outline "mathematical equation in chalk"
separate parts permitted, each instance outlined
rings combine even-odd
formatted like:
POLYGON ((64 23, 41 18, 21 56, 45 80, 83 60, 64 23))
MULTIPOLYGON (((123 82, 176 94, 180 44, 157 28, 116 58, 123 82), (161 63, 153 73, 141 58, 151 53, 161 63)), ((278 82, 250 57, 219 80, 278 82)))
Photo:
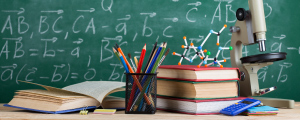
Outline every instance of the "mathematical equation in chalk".
MULTIPOLYGON (((112 62, 114 54, 111 48, 117 42, 122 48, 131 44, 144 42, 143 40, 147 38, 157 42, 162 42, 166 40, 172 40, 179 33, 177 24, 185 23, 198 24, 204 21, 211 24, 222 22, 222 24, 236 23, 235 13, 235 9, 233 5, 234 0, 214 0, 214 4, 209 3, 212 8, 212 12, 203 10, 208 3, 207 1, 186 2, 183 6, 187 8, 182 11, 177 11, 184 14, 170 14, 167 12, 142 10, 137 13, 127 13, 118 9, 117 2, 113 0, 100 0, 99 7, 79 8, 72 8, 72 12, 66 9, 51 9, 51 5, 46 9, 38 9, 26 8, 26 6, 17 6, 10 9, 0 8, 1 16, 3 20, 0 21, 0 60, 9 62, 0 64, 1 81, 10 81, 15 80, 17 84, 20 78, 27 81, 41 80, 48 80, 52 82, 64 82, 73 79, 94 80, 92 79, 103 80, 111 80, 122 81, 124 78, 123 66, 116 61, 112 62), (22 58, 45 62, 50 60, 60 64, 53 64, 48 68, 52 73, 42 74, 43 66, 32 66, 30 62, 25 61, 21 63, 13 62, 8 61, 19 60, 22 58), (83 60, 87 61, 81 71, 76 71, 79 65, 70 59, 83 60), (97 69, 96 65, 102 64, 109 66, 109 68, 101 69, 97 69), (164 23, 157 28, 157 24, 152 24, 158 21, 164 23), (102 71, 107 71, 105 77, 101 78, 102 71), (26 13, 38 14, 34 18, 26 13), (110 15, 114 15, 113 19, 104 19, 110 15), (67 59, 62 59, 62 57, 71 58, 67 59), (136 27, 138 22, 140 26, 136 27)), ((292 63, 286 63, 278 65, 282 68, 278 70, 279 76, 272 75, 272 78, 277 77, 277 82, 286 82, 288 77, 283 71, 292 67, 292 63)), ((282 41, 286 36, 282 35, 280 36, 274 36, 278 41, 274 42, 270 48, 272 52, 282 51, 282 41)), ((188 37, 189 42, 199 43, 205 38, 206 33, 200 33, 196 36, 188 37)), ((265 17, 268 18, 272 13, 272 7, 266 0, 264 4, 265 12, 265 17)), ((259 74, 259 79, 265 80, 267 73, 268 67, 265 67, 259 74)), ((182 5, 181 0, 172 0, 167 4, 182 5)), ((287 47, 287 50, 296 51, 300 54, 300 46, 298 47, 287 47)), ((225 59, 230 59, 230 55, 226 54, 221 51, 220 55, 225 59)), ((132 55, 139 58, 140 51, 133 51, 132 55)), ((247 56, 249 51, 245 46, 243 50, 243 55, 247 56)), ((226 39, 225 46, 229 47, 231 41, 226 39)), ((186 56, 191 56, 193 51, 188 51, 186 56)))
MULTIPOLYGON (((67 64, 53 65, 51 69, 52 73, 50 77, 48 74, 44 75, 43 76, 43 73, 36 74, 40 71, 43 71, 43 68, 35 67, 32 66, 27 64, 22 65, 14 64, 10 65, 6 65, 0 66, 0 68, 2 72, 0 77, 1 81, 10 81, 15 80, 18 85, 18 80, 30 81, 39 80, 49 80, 52 82, 57 82, 61 81, 65 82, 69 79, 78 79, 81 73, 73 72, 71 66, 68 62, 67 64), (24 76, 25 77, 20 77, 20 75, 24 76), (68 72, 63 72, 63 71, 67 71, 68 72)), ((87 66, 86 68, 82 68, 85 72, 82 73, 82 75, 81 75, 84 80, 90 80, 94 78, 97 74, 97 70, 94 68, 87 66)), ((43 72, 46 73, 48 72, 43 72)))

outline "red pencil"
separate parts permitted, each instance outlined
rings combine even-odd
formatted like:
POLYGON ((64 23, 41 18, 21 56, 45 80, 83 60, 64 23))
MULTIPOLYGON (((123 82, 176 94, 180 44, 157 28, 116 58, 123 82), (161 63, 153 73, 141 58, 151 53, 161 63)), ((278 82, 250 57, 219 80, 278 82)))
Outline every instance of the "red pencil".
MULTIPOLYGON (((143 48, 140 56, 139 65, 138 65, 136 73, 140 73, 143 63, 144 58, 146 51, 146 43, 143 48)), ((133 101, 136 89, 136 83, 133 83, 132 88, 132 90, 130 96, 129 101, 127 105, 128 107, 127 106, 126 111, 129 111, 133 101)), ((139 78, 139 76, 136 77, 139 78)))
POLYGON ((145 44, 142 50, 140 57, 139 62, 136 73, 140 73, 143 63, 144 57, 145 57, 146 49, 146 44, 145 44))

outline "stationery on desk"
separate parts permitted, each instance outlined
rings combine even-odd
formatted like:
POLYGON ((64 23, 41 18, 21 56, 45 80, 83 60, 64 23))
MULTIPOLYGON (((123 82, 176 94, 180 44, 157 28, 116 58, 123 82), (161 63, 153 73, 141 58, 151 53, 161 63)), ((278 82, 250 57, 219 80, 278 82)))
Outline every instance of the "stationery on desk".
MULTIPOLYGON (((134 73, 134 72, 131 67, 126 58, 124 55, 124 54, 121 48, 117 45, 116 46, 117 50, 119 53, 119 55, 124 67, 127 68, 128 66, 129 71, 125 71, 129 73, 130 71, 130 73, 134 73), (124 64, 125 61, 126 64, 124 64)), ((140 90, 142 90, 142 86, 141 85, 136 77, 137 76, 132 76, 132 77, 134 81, 135 84, 136 82, 136 84, 140 90)), ((147 102, 147 104, 151 104, 146 94, 144 94, 144 96, 147 102)))
MULTIPOLYGON (((146 73, 155 73, 159 60, 156 59, 160 59, 165 49, 166 45, 165 43, 161 45, 158 50, 154 57, 154 58, 151 63, 149 68, 148 69, 146 73)), ((147 76, 149 75, 144 75, 146 76, 143 76, 142 84, 144 84, 144 87, 142 91, 140 92, 142 93, 146 93, 149 87, 151 79, 148 78, 151 78, 147 76)), ((138 95, 137 102, 136 101, 134 105, 135 107, 139 106, 143 106, 139 103, 141 103, 142 100, 143 102, 143 100, 140 95, 138 95)), ((141 108, 142 107, 139 107, 139 111, 141 108)))
MULTIPOLYGON (((155 79, 153 82, 153 74, 154 76, 158 67, 162 62, 170 50, 168 49, 166 53, 164 53, 165 49, 166 49, 167 43, 162 43, 159 48, 156 49, 157 43, 155 43, 153 48, 147 61, 146 65, 142 71, 142 67, 146 52, 146 43, 143 48, 140 56, 140 60, 138 62, 137 69, 135 72, 131 70, 131 65, 126 62, 126 58, 123 56, 123 52, 121 48, 116 44, 116 45, 113 49, 114 53, 118 52, 120 54, 116 57, 120 57, 127 74, 129 75, 129 80, 131 85, 131 91, 126 91, 129 93, 128 97, 128 101, 126 105, 126 112, 137 111, 146 111, 146 106, 151 107, 149 108, 153 110, 151 111, 155 111, 155 104, 156 94, 155 96, 151 95, 149 91, 154 91, 150 88, 153 88, 153 83, 157 81, 155 79), (127 67, 130 70, 126 70, 127 67)), ((133 61, 132 64, 134 64, 133 61)))

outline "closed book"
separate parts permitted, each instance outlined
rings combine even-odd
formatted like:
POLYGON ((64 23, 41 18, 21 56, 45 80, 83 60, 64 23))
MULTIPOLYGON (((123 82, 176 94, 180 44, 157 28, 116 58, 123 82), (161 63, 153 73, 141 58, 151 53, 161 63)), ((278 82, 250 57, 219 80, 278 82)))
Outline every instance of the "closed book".
POLYGON ((233 80, 217 81, 213 81, 197 82, 180 80, 164 79, 158 79, 157 82, 157 94, 161 96, 165 96, 172 97, 188 99, 206 99, 225 98, 238 97, 239 93, 239 89, 238 80, 233 80))
POLYGON ((216 67, 202 67, 198 68, 197 66, 193 65, 163 65, 159 67, 157 71, 158 73, 157 78, 170 79, 176 80, 195 81, 202 81, 200 82, 207 81, 215 81, 234 80, 239 80, 240 77, 239 70, 238 68, 222 67, 224 68, 216 67))
POLYGON ((13 98, 9 103, 4 105, 5 106, 40 112, 56 114, 69 112, 78 111, 85 109, 90 109, 99 107, 100 105, 104 108, 123 108, 124 110, 125 104, 125 99, 122 99, 108 96, 109 94, 120 91, 124 91, 126 89, 122 87, 126 86, 123 82, 101 81, 88 81, 72 85, 62 88, 63 89, 43 85, 24 81, 20 81, 40 86, 46 89, 45 90, 41 89, 37 89, 21 90, 17 91, 13 98), (108 105, 113 104, 115 105, 108 105))
POLYGON ((162 110, 170 111, 173 112, 177 112, 186 114, 199 115, 216 114, 220 114, 219 111, 224 108, 229 106, 240 101, 241 100, 246 98, 244 97, 230 98, 220 99, 200 100, 181 99, 169 97, 158 96, 157 99, 157 109, 162 110))

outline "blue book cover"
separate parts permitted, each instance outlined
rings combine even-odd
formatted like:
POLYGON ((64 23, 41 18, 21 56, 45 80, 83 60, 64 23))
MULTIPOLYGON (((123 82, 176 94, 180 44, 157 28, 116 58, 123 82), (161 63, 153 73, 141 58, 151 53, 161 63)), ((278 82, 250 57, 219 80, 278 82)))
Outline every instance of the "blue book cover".
POLYGON ((278 109, 273 107, 267 106, 260 106, 258 107, 253 107, 247 110, 247 112, 251 113, 260 112, 274 111, 278 111, 278 109))

